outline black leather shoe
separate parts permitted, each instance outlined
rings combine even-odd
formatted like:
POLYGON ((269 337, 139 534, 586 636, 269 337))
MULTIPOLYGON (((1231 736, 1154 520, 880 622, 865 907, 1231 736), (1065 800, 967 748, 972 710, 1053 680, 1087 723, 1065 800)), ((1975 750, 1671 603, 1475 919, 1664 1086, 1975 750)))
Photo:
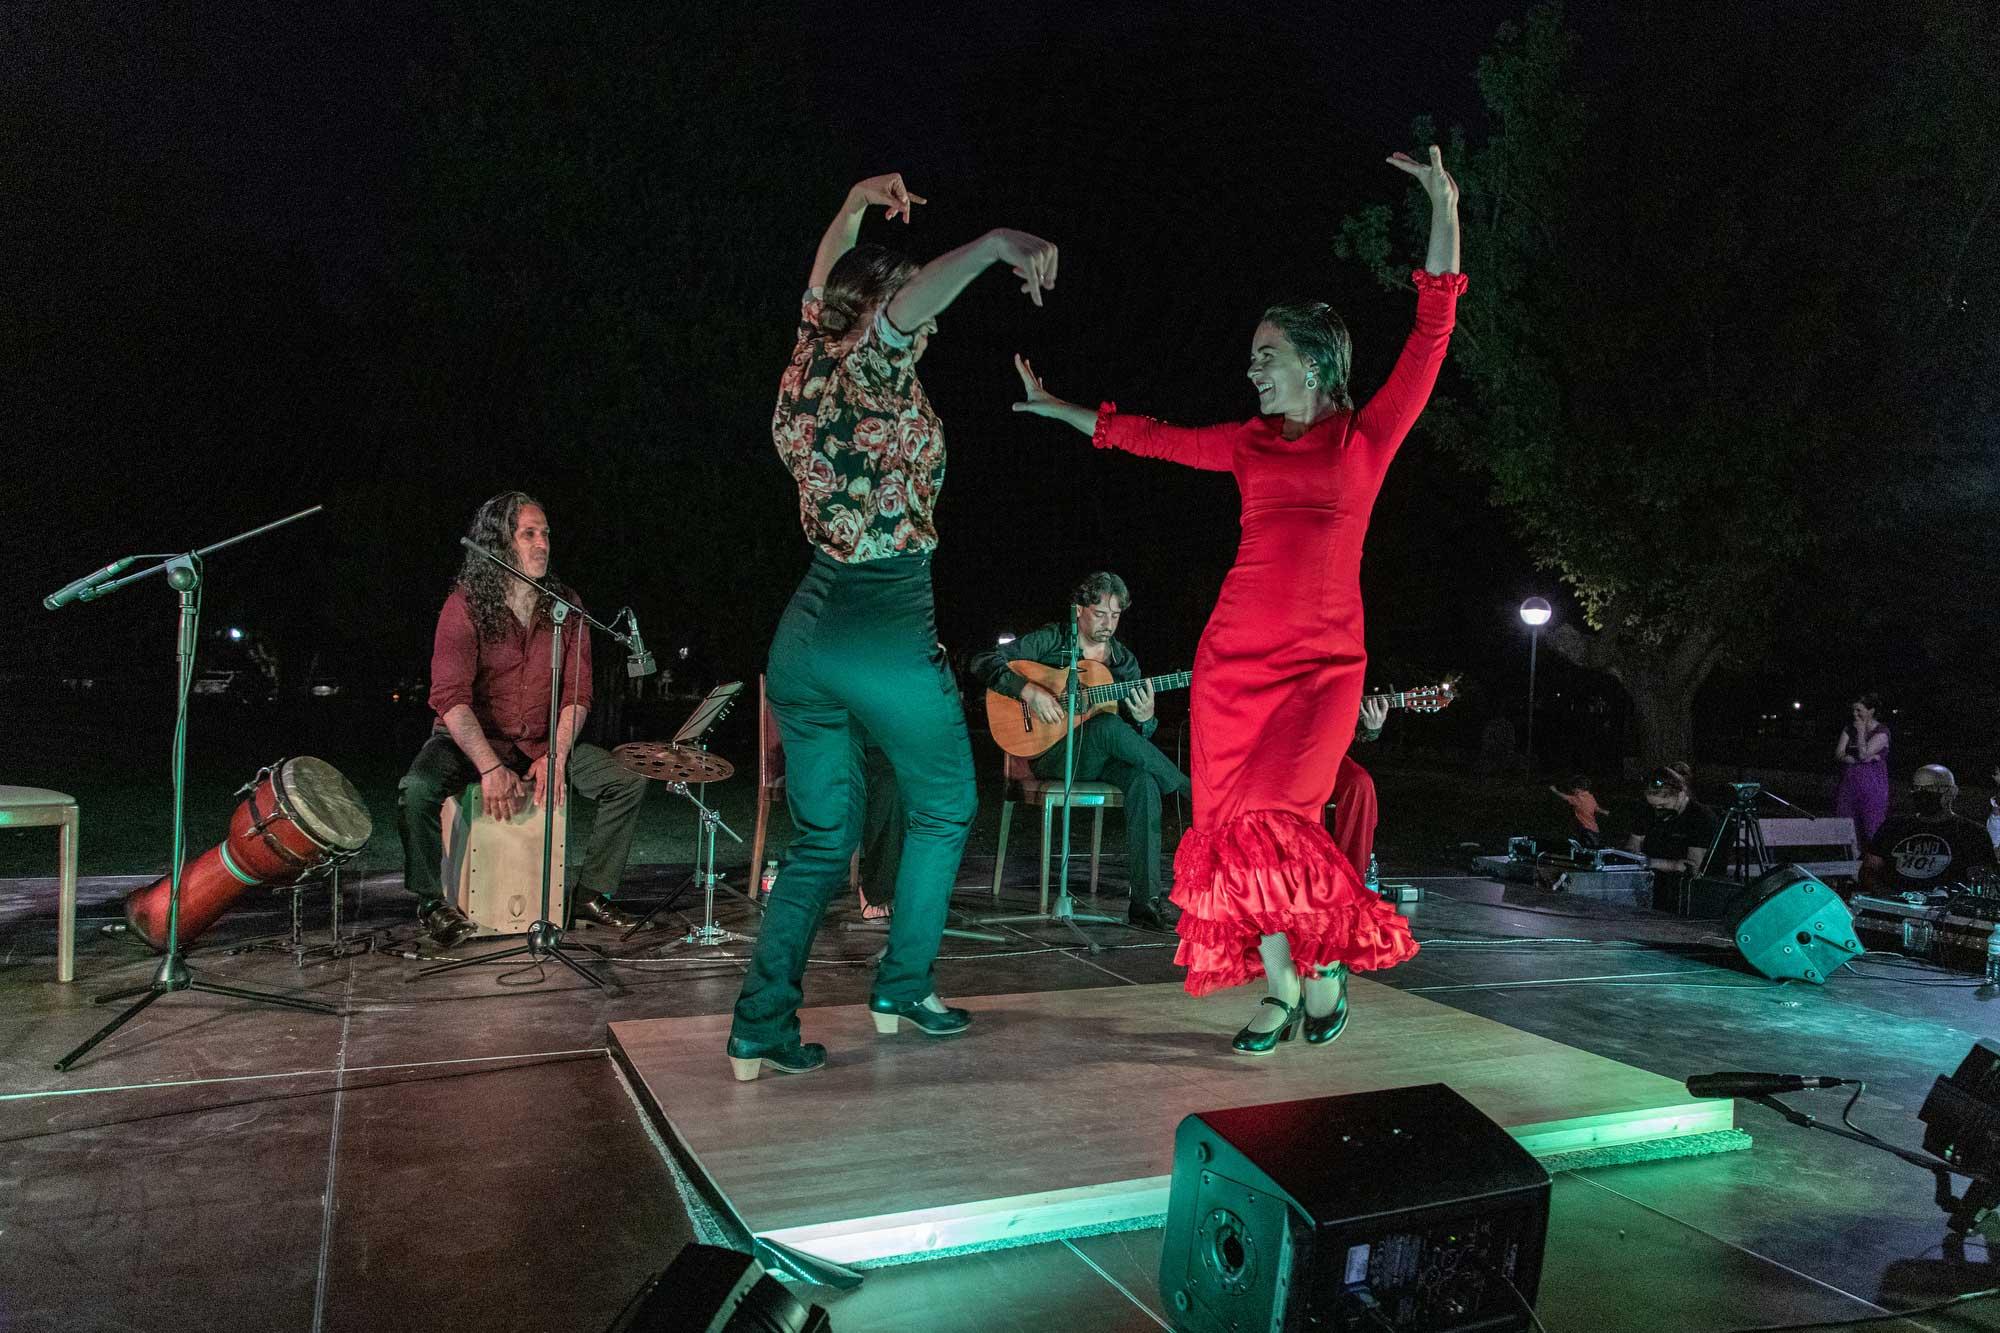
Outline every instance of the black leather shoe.
POLYGON ((476 931, 476 925, 453 903, 441 899, 419 908, 418 916, 421 925, 440 947, 448 949, 476 931))
POLYGON ((617 930, 629 930, 639 924, 640 919, 633 917, 616 907, 611 900, 599 893, 587 892, 576 896, 573 907, 573 919, 577 925, 595 925, 617 930))
POLYGON ((727 1051, 735 1078, 739 1081, 753 1081, 767 1067, 786 1074, 804 1073, 819 1069, 827 1062, 827 1051, 822 1044, 794 1042, 783 1045, 762 1045, 731 1037, 727 1043, 727 1051))
POLYGON ((1247 1026, 1236 1034, 1231 1046, 1236 1052, 1254 1055, 1269 1055, 1280 1042, 1292 1040, 1299 1025, 1300 1006, 1287 1004, 1274 996, 1265 996, 1261 1003, 1279 1008, 1285 1015, 1284 1020, 1278 1028, 1265 1031, 1256 1031, 1247 1026))
POLYGON ((961 1008, 947 1007, 941 1012, 931 1009, 924 1001, 898 1002, 872 996, 869 1005, 878 1034, 891 1035, 897 1032, 902 1021, 908 1021, 928 1035, 939 1036, 957 1034, 970 1026, 970 1012, 961 1008))
POLYGON ((1324 1016, 1316 1017, 1309 1013, 1303 1013, 1302 1020, 1304 1040, 1309 1044, 1327 1044, 1336 1039, 1345 1027, 1348 1017, 1347 980, 1348 972, 1346 964, 1336 964, 1329 975, 1338 977, 1341 983, 1339 995, 1331 1012, 1324 1016))
POLYGON ((1181 914, 1179 909, 1163 896, 1152 899, 1135 899, 1128 906, 1127 920, 1129 924, 1144 929, 1164 932, 1173 930, 1181 914))

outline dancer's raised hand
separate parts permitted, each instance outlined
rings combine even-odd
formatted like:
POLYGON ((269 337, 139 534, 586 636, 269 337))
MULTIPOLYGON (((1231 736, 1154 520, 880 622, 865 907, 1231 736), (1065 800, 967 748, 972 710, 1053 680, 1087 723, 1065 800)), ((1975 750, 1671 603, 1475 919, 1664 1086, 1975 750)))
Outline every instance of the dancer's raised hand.
POLYGON ((1094 431, 1097 413, 1092 410, 1050 395, 1026 358, 1017 353, 1014 357, 1014 366, 1022 381, 1023 400, 1012 405, 1012 411, 1041 416, 1065 422, 1088 436, 1094 431))
POLYGON ((1420 163, 1401 151, 1395 152, 1386 160, 1391 165, 1416 178, 1435 208, 1455 208, 1458 201, 1458 188, 1455 181, 1444 168, 1441 151, 1437 145, 1430 145, 1427 164, 1420 163))
POLYGON ((1008 265, 1013 274, 1023 282, 1022 290, 1038 306, 1043 305, 1041 291, 1054 288, 1057 272, 1058 252, 1055 244, 1028 233, 1000 227, 988 233, 987 239, 997 260, 1008 265))
POLYGON ((1060 410, 1073 405, 1048 393, 1041 379, 1024 356, 1017 353, 1013 359, 1015 368, 1022 380, 1024 400, 1012 405, 1012 410, 1048 417, 1059 416, 1060 410))
POLYGON ((887 173, 858 182, 853 188, 853 193, 861 198, 866 205, 885 207, 885 219, 892 221, 900 215, 906 224, 911 220, 913 206, 929 202, 925 197, 915 195, 908 190, 900 173, 887 173))

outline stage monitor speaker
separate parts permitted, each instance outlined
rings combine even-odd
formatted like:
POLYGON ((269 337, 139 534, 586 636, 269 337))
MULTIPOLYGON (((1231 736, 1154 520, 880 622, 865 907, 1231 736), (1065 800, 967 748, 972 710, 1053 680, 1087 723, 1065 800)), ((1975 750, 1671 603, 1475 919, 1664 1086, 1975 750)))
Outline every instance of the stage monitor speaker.
POLYGON ((1308 1330, 1512 1333, 1529 1328, 1542 1266, 1551 1182, 1545 1169, 1500 1127, 1447 1086, 1429 1085, 1238 1108, 1188 1116, 1178 1126, 1159 1284, 1175 1329, 1188 1333, 1291 1333, 1308 1330))
POLYGON ((1840 896, 1802 867, 1792 864, 1770 871, 1749 885, 1725 918, 1728 931, 1747 963, 1771 979, 1801 979, 1821 985, 1841 965, 1865 951, 1856 934, 1852 913, 1840 896))

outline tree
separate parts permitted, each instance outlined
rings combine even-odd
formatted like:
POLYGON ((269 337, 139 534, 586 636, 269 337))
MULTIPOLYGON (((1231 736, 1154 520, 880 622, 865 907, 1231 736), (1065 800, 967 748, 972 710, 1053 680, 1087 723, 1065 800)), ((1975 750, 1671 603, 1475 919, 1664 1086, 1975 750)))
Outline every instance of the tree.
MULTIPOLYGON (((1827 591, 1800 582, 1825 538, 1873 520, 1860 479, 1915 470, 1909 439, 1937 434, 1937 410, 1977 363, 1965 356, 1968 270, 1991 271, 1970 240, 1990 224, 1993 178, 1975 159, 1912 151, 1995 109, 1994 79, 1970 50, 1993 50, 1993 17, 1965 4, 1935 3, 1894 33, 1872 20, 1788 26, 1770 14, 1724 7, 1660 23, 1646 6, 1624 36, 1633 60, 1592 86, 1580 70, 1581 42, 1552 3, 1501 29, 1477 73, 1491 128, 1477 148, 1455 130, 1447 160, 1461 181, 1470 286, 1452 359, 1472 394, 1433 404, 1430 429, 1470 466, 1483 471, 1534 559, 1572 588, 1590 632, 1562 624, 1546 640, 1566 658, 1613 675, 1632 697, 1645 762, 1691 756, 1696 693, 1720 662, 1759 660, 1779 611, 1827 591)), ((1413 198, 1400 215, 1381 205, 1343 219, 1335 249, 1389 285, 1407 285, 1407 255, 1420 252, 1422 201, 1413 198)))

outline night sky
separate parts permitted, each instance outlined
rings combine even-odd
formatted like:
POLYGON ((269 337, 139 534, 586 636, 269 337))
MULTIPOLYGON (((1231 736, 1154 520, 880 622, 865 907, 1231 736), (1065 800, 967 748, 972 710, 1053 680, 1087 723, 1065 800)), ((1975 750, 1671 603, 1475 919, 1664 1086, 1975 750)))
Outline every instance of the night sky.
MULTIPOLYGON (((1420 114, 1483 131, 1474 65, 1521 4, 1141 5, 626 7, 586 18, 547 4, 397 3, 300 7, 44 4, 6 11, 0 343, 7 383, 9 608, 0 672, 157 673, 171 660, 171 598, 158 585, 50 615, 39 597, 117 555, 194 546, 316 502, 328 514, 210 562, 207 624, 251 624, 297 674, 309 661, 357 682, 420 675, 459 535, 479 499, 518 486, 548 500, 560 569, 597 611, 632 603, 661 655, 688 644, 724 676, 754 673, 807 554, 788 481, 769 447, 769 409, 816 238, 853 179, 895 169, 932 202, 906 230, 871 219, 863 233, 926 259, 997 224, 1043 233, 1062 247, 1061 283, 1041 311, 989 274, 949 311, 922 369, 951 446, 937 572, 942 634, 958 655, 1054 616, 1074 575, 1099 566, 1123 572, 1136 596, 1122 633, 1153 671, 1184 666, 1235 546, 1237 498, 1228 480, 1095 453, 1072 430, 1008 412, 1018 390, 1007 356, 1026 351, 1056 393, 1190 422, 1244 417, 1255 408, 1241 371, 1258 311, 1273 299, 1329 299, 1355 331, 1357 394, 1381 381, 1413 304, 1333 255, 1343 213, 1404 198, 1404 178, 1382 163, 1420 114)), ((1421 426, 1387 480, 1363 570, 1377 685, 1460 671, 1510 689, 1525 647, 1512 608, 1529 592, 1563 600, 1483 500, 1485 483, 1427 445, 1421 426)), ((1589 79, 1610 83, 1636 54, 1611 17, 1574 5, 1589 79)))

